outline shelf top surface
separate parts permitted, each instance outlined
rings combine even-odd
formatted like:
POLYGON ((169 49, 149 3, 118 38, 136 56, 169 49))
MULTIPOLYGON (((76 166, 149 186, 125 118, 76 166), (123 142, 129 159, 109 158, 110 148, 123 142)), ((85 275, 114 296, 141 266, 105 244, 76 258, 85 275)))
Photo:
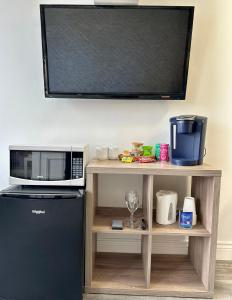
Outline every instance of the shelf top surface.
POLYGON ((168 175, 191 176, 221 176, 221 170, 213 167, 207 164, 200 165, 196 166, 180 166, 174 165, 169 162, 140 163, 138 162, 128 163, 124 163, 118 160, 106 160, 102 161, 98 160, 91 160, 87 166, 87 173, 108 174, 133 174, 156 175, 168 175))

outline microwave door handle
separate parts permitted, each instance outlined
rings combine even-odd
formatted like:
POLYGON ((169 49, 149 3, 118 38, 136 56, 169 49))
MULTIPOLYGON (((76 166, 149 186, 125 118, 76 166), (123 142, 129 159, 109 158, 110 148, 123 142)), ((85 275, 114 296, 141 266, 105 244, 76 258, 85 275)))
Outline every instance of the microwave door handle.
POLYGON ((174 124, 172 128, 173 132, 172 133, 172 142, 173 148, 175 151, 176 147, 176 137, 177 129, 177 125, 174 124))

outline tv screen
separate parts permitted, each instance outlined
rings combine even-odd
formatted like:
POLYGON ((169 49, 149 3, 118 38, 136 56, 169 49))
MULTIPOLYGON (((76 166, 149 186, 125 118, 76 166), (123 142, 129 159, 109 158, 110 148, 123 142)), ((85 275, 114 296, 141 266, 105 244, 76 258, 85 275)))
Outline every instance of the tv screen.
POLYGON ((41 5, 41 19, 44 73, 45 93, 46 97, 100 98, 151 99, 185 99, 193 19, 194 7, 152 6, 120 6, 66 5, 41 5))

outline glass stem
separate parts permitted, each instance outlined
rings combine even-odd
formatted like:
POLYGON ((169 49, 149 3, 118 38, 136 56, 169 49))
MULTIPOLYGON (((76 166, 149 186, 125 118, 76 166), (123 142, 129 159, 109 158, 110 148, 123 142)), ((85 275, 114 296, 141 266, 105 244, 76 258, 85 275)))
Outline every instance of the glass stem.
POLYGON ((130 228, 134 228, 134 216, 133 218, 134 214, 135 213, 131 213, 130 218, 130 228))

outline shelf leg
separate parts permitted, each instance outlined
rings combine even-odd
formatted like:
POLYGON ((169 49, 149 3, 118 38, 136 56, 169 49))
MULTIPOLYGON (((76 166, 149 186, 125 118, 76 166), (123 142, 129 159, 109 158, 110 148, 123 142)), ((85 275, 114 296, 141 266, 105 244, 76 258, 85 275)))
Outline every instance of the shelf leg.
POLYGON ((143 264, 145 280, 145 286, 146 288, 150 288, 151 265, 151 259, 152 237, 151 233, 152 229, 152 224, 153 202, 153 175, 143 175, 143 210, 144 218, 146 219, 148 227, 149 235, 146 235, 142 236, 142 252, 143 264))
POLYGON ((143 235, 142 238, 142 255, 144 272, 145 280, 145 286, 146 288, 150 288, 151 267, 151 256, 152 240, 152 236, 150 235, 143 235))
POLYGON ((96 234, 92 234, 92 229, 98 198, 98 175, 96 174, 87 174, 86 197, 86 231, 85 254, 85 285, 87 288, 92 286, 91 285, 93 274, 93 270, 95 261, 96 245, 96 234))
POLYGON ((152 226, 153 208, 153 175, 143 175, 143 210, 144 216, 147 222, 149 232, 150 231, 152 230, 152 226))
POLYGON ((219 203, 220 185, 220 177, 192 177, 192 194, 195 198, 200 204, 200 210, 197 212, 202 223, 205 227, 211 234, 211 237, 206 238, 200 237, 190 237, 189 242, 189 252, 190 258, 196 271, 201 278, 203 283, 208 291, 213 295, 214 287, 215 270, 216 256, 217 234, 218 214, 219 203))

